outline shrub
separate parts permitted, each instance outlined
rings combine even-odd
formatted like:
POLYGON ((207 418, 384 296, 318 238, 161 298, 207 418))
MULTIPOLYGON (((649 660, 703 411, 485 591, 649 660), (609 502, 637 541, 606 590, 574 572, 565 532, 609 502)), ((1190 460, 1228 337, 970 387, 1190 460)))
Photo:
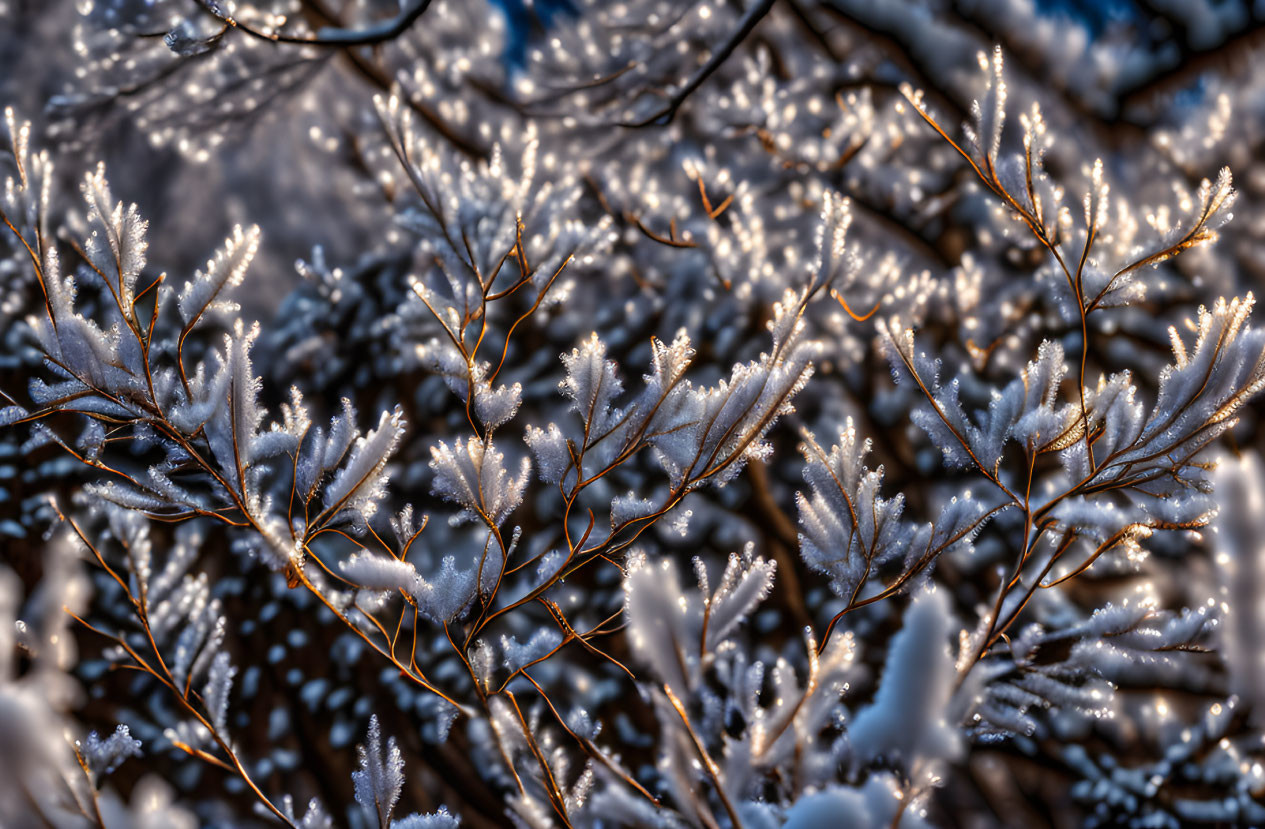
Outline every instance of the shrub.
POLYGON ((36 129, 7 109, 1 437, 9 559, 0 582, 0 821, 6 825, 585 826, 813 827, 1050 821, 1149 826, 1265 822, 1260 685, 1261 480, 1251 399, 1265 384, 1265 334, 1250 324, 1260 168, 1235 142, 1260 147, 1261 73, 1206 70, 1210 49, 1254 36, 1252 10, 1167 18, 1177 40, 1149 44, 1145 14, 1088 39, 1085 25, 1010 2, 967 4, 952 15, 931 3, 578 1, 555 11, 424 0, 354 3, 99 0, 32 10, 0 2, 16 52, 52 79, 75 68, 36 129), (237 226, 199 268, 189 245, 252 202, 260 225, 237 226), (167 207, 148 211, 116 197, 104 168, 81 160, 123 147, 124 190, 167 207), (1168 114, 1149 103, 1179 71, 1165 66, 1172 49, 1199 84, 1168 114), (1237 196, 1225 160, 1246 164, 1248 221, 1227 225, 1237 196), (74 31, 74 57, 36 51, 74 31), (302 244, 293 290, 277 264, 302 244), (59 170, 84 168, 77 203, 59 170), (187 190, 189 175, 223 180, 187 190))

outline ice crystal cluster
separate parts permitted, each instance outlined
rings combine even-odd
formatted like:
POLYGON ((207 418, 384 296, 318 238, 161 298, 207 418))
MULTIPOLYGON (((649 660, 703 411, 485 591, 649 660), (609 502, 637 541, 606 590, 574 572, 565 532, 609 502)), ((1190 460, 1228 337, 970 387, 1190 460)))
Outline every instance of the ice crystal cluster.
POLYGON ((648 827, 1265 826, 1265 437, 1253 398, 1265 385, 1265 329, 1253 320, 1253 292, 1265 275, 1265 11, 1261 1, 808 0, 0 0, 0 667, 0 825, 7 827, 648 827))

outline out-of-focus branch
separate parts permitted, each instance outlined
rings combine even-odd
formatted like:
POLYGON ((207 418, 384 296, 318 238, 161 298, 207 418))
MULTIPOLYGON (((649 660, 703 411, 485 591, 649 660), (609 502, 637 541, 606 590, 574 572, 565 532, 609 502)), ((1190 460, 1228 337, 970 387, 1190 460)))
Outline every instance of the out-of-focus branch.
POLYGON ((704 83, 720 66, 724 64, 737 48, 751 33, 772 8, 775 0, 760 0, 757 4, 747 11, 742 23, 730 37, 690 79, 687 83, 674 94, 665 105, 650 115, 640 120, 632 122, 621 122, 619 126, 638 128, 654 125, 663 125, 669 123, 686 99, 704 83))
POLYGON ((1142 105, 1158 95, 1169 93, 1180 84, 1189 82, 1198 75, 1209 70, 1231 65, 1265 46, 1265 21, 1258 14, 1251 25, 1219 44, 1199 49, 1183 48, 1177 62, 1167 69, 1139 79, 1118 91, 1119 112, 1124 113, 1133 107, 1142 105))
POLYGON ((321 29, 313 36, 295 36, 259 30, 245 24, 228 14, 216 0, 198 0, 201 7, 227 25, 240 30, 253 37, 278 43, 345 48, 383 43, 399 37, 423 15, 433 0, 414 0, 395 17, 358 29, 331 27, 321 29))

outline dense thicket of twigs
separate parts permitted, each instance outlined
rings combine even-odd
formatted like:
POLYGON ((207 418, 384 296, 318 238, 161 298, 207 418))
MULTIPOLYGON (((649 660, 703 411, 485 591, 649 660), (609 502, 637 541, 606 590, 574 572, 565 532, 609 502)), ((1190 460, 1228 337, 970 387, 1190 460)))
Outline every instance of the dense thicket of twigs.
POLYGON ((1265 331, 1253 325, 1253 290, 1265 267, 1265 10, 1247 0, 1037 4, 1022 0, 578 0, 540 5, 467 0, 0 0, 0 178, 0 826, 749 827, 1025 825, 1259 825, 1265 822, 1265 515, 1256 394, 1265 384, 1265 331))

